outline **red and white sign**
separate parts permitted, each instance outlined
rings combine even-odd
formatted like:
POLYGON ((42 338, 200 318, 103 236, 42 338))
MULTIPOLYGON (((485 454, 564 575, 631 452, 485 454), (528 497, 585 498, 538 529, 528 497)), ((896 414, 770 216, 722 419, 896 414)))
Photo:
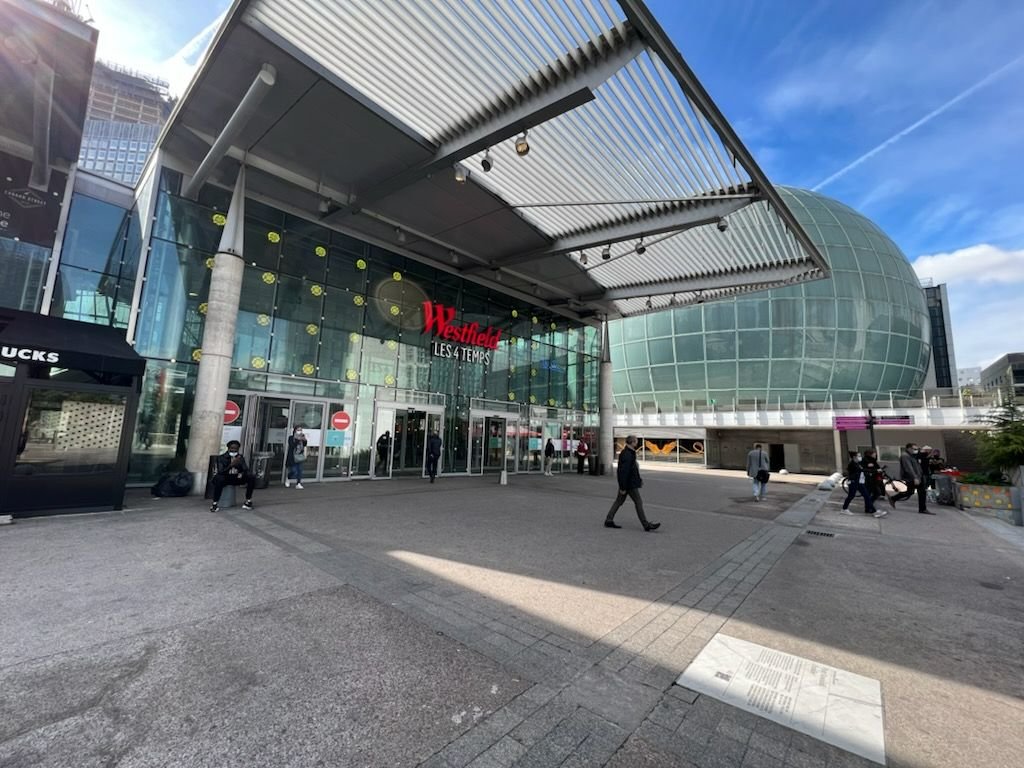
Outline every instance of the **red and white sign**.
POLYGON ((444 340, 483 348, 492 350, 497 348, 502 331, 491 326, 481 330, 479 323, 474 322, 462 326, 453 322, 456 312, 455 308, 428 301, 423 303, 424 323, 423 333, 430 333, 439 337, 444 340))
POLYGON ((224 418, 223 420, 225 425, 230 424, 237 420, 241 412, 240 406, 233 401, 227 400, 225 404, 224 414, 224 418))
POLYGON ((344 411, 340 411, 332 414, 330 423, 332 428, 338 430, 345 430, 351 425, 351 419, 349 413, 344 411))

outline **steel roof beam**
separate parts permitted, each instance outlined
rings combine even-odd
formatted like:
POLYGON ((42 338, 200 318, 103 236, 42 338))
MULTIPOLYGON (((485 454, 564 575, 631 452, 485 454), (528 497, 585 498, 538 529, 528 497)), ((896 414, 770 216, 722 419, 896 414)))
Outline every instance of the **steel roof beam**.
POLYGON ((493 260, 485 269, 507 267, 552 256, 670 232, 677 232, 712 223, 755 202, 758 198, 755 192, 746 197, 733 196, 720 198, 710 197, 699 202, 693 202, 680 209, 658 214, 638 216, 635 220, 617 223, 555 240, 548 247, 493 260))
POLYGON ((773 187, 764 173, 679 52, 667 34, 642 0, 617 0, 634 29, 657 54, 675 78, 682 89, 708 120, 729 152, 745 169, 803 248, 808 257, 821 269, 824 277, 829 274, 827 262, 773 187))
POLYGON ((747 271, 734 271, 722 274, 715 274, 678 280, 608 289, 602 292, 579 297, 581 302, 605 301, 614 301, 700 291, 708 291, 742 287, 778 285, 793 281, 802 281, 816 272, 815 268, 802 264, 789 264, 780 266, 755 268, 747 271))
MULTIPOLYGON (((431 159, 404 171, 357 195, 347 206, 325 218, 358 212, 363 206, 370 205, 432 174, 450 168, 463 159, 594 100, 594 90, 644 51, 646 46, 628 28, 626 37, 621 39, 613 29, 606 32, 590 44, 593 49, 602 50, 603 55, 595 62, 553 82, 549 73, 544 79, 551 83, 547 89, 536 92, 512 107, 497 111, 495 107, 484 109, 485 114, 468 118, 461 130, 456 126, 457 137, 440 145, 431 159), (619 40, 618 45, 609 49, 606 40, 619 40)), ((554 63, 543 69, 547 71, 565 70, 561 65, 554 63)))

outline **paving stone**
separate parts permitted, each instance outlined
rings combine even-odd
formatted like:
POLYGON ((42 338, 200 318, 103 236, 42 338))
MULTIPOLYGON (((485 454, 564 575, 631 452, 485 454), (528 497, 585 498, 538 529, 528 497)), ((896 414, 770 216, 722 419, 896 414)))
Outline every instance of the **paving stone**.
POLYGON ((678 755, 660 748, 655 744, 634 736, 629 739, 607 764, 606 768, 637 768, 641 766, 645 768, 692 768, 693 763, 681 759, 678 755))
POLYGON ((791 729, 785 726, 770 720, 759 718, 754 730, 756 733, 764 735, 784 744, 788 747, 795 732, 791 729))
POLYGON ((682 686, 674 685, 668 689, 667 693, 688 703, 692 704, 696 701, 700 694, 682 686))
POLYGON ((767 735, 755 731, 751 736, 748 745, 749 749, 763 752, 774 758, 780 760, 784 759, 788 750, 788 744, 777 740, 767 735))
POLYGON ((753 733, 752 729, 740 724, 733 720, 727 714, 718 725, 717 732, 731 739, 744 744, 748 742, 753 733))
POLYGON ((790 748, 827 760, 830 756, 834 748, 829 744, 804 733, 794 731, 790 742, 790 748))
POLYGON ((742 764, 742 768, 783 768, 783 761, 768 754, 754 749, 749 749, 744 757, 742 764))
POLYGON ((608 721, 626 729, 631 730, 639 725, 662 697, 659 691, 627 679, 620 675, 595 666, 581 674, 564 693, 566 697, 608 721))
POLYGON ((708 752, 734 759, 738 762, 742 760, 743 756, 747 750, 746 743, 731 738, 720 732, 716 732, 712 737, 708 744, 708 752))
POLYGON ((648 718, 657 724, 675 732, 693 706, 671 696, 665 696, 658 704, 650 714, 648 718))
POLYGON ((697 756, 704 751, 702 746, 698 750, 693 742, 689 742, 685 739, 666 729, 648 720, 635 730, 634 735, 663 751, 685 759, 689 759, 697 756))
POLYGON ((563 720, 571 715, 578 706, 574 703, 559 695, 539 708, 515 728, 510 734, 515 740, 528 747, 539 741, 544 736, 551 731, 563 720))
POLYGON ((788 768, 827 768, 827 758, 811 754, 798 750, 791 746, 788 750, 784 762, 788 768))

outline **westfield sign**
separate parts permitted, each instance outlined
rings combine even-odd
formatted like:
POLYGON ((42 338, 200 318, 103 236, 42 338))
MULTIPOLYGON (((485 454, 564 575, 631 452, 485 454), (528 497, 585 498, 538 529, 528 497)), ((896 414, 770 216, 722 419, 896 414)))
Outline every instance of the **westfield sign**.
POLYGON ((423 333, 430 333, 439 337, 444 340, 493 350, 497 348, 502 331, 489 326, 481 331, 480 324, 475 322, 462 325, 453 322, 456 312, 455 308, 428 301, 423 303, 424 323, 423 333))

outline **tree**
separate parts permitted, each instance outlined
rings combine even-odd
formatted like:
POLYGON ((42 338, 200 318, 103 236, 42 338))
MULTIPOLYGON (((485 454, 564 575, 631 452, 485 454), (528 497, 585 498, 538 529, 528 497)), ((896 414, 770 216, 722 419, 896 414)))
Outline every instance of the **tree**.
POLYGON ((1016 484, 1023 484, 1020 469, 1024 464, 1024 408, 1017 402, 1012 387, 1007 393, 1003 403, 995 407, 986 415, 979 418, 978 422, 988 425, 988 429, 979 431, 976 435, 979 458, 993 468, 997 468, 1010 474, 1016 484))

